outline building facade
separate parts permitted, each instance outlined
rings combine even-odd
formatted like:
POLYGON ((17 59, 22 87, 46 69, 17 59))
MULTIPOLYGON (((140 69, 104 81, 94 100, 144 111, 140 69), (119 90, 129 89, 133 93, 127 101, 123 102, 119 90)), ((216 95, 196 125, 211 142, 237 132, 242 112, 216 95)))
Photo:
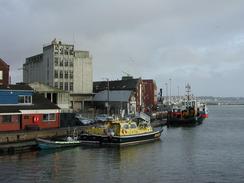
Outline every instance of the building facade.
POLYGON ((62 112, 69 112, 70 110, 70 96, 69 92, 62 90, 46 85, 42 83, 36 82, 28 84, 34 91, 39 93, 43 95, 43 96, 51 101, 51 102, 55 104, 60 108, 62 112))
POLYGON ((155 81, 151 79, 147 80, 142 80, 144 88, 144 109, 145 111, 143 112, 151 112, 155 110, 156 110, 157 104, 157 86, 155 81))
POLYGON ((77 111, 82 108, 83 101, 84 95, 92 94, 93 69, 92 68, 92 58, 88 51, 76 51, 73 44, 64 44, 60 41, 56 41, 55 38, 51 43, 51 44, 43 47, 43 53, 30 57, 26 58, 26 61, 23 65, 23 79, 24 83, 40 82, 53 87, 66 91, 70 92, 71 95, 70 100, 71 106, 75 106, 77 111), (78 105, 73 105, 74 101, 72 95, 75 94, 75 96, 80 95, 80 99, 78 99, 78 105))
POLYGON ((52 103, 42 95, 34 92, 32 88, 27 85, 20 84, 22 85, 9 85, 8 87, 0 86, 0 131, 14 131, 26 129, 32 127, 37 127, 38 129, 57 128, 60 126, 60 111, 59 107, 52 103))
POLYGON ((7 86, 9 83, 9 65, 0 58, 0 85, 2 85, 7 86))
POLYGON ((144 89, 142 80, 139 78, 135 79, 132 77, 122 77, 122 80, 108 81, 101 81, 93 82, 93 92, 95 93, 94 102, 95 106, 98 108, 106 110, 107 107, 109 107, 109 113, 113 114, 114 113, 118 114, 118 112, 124 110, 126 115, 127 114, 134 114, 138 112, 144 111, 144 103, 143 99, 144 93, 144 89))

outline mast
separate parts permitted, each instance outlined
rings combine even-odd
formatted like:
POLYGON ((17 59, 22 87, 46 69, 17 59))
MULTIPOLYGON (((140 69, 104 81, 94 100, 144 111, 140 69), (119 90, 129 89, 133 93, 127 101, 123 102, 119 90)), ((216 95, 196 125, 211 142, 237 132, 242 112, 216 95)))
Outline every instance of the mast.
POLYGON ((186 94, 187 98, 187 108, 191 107, 189 106, 190 104, 189 105, 190 97, 191 87, 189 83, 187 83, 186 87, 185 85, 186 92, 187 96, 186 94))

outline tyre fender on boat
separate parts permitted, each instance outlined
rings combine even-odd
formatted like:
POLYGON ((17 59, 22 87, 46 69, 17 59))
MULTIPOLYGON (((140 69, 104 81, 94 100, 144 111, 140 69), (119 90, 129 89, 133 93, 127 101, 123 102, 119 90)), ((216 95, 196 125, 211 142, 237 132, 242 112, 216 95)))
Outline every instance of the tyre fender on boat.
POLYGON ((128 132, 124 129, 122 129, 122 134, 126 135, 127 133, 128 132))

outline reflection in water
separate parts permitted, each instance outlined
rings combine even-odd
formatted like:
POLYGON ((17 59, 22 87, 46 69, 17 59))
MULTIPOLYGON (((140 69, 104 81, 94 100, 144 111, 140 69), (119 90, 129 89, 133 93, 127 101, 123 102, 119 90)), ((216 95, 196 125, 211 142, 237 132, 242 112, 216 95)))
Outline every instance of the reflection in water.
POLYGON ((63 182, 67 183, 72 182, 83 182, 87 183, 92 182, 117 182, 121 183, 130 182, 155 182, 165 182, 241 182, 244 178, 243 172, 244 168, 244 160, 243 153, 244 149, 243 134, 244 125, 243 121, 244 117, 244 106, 233 107, 229 106, 220 107, 215 106, 209 108, 210 116, 203 124, 195 127, 188 127, 168 128, 167 135, 163 140, 139 145, 122 147, 93 147, 87 146, 68 149, 62 149, 47 151, 30 152, 16 155, 6 156, 0 156, 0 178, 1 182, 18 182, 22 183, 31 182, 63 182))

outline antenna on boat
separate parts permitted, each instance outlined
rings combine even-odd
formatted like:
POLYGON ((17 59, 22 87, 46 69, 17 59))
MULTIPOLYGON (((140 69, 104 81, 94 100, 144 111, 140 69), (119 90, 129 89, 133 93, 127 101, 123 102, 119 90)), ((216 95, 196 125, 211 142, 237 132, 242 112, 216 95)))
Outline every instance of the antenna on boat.
POLYGON ((187 100, 190 100, 190 97, 191 87, 189 83, 187 83, 186 87, 185 85, 187 96, 187 100))

